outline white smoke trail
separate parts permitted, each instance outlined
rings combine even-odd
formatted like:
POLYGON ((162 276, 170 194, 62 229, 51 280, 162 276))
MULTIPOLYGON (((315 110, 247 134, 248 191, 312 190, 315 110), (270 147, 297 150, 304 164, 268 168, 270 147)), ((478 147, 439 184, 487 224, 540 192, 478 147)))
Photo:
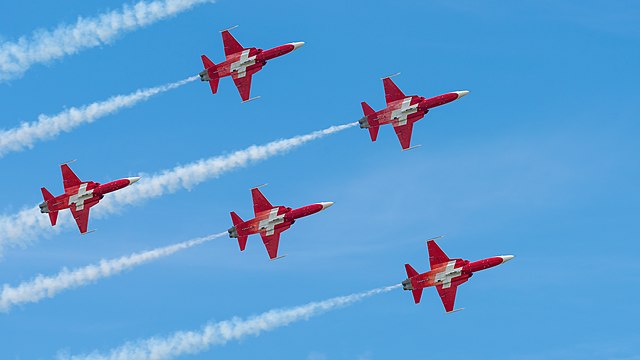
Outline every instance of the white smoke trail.
MULTIPOLYGON (((137 184, 107 195, 100 203, 91 210, 93 215, 104 217, 115 212, 123 206, 154 198, 183 189, 189 189, 203 182, 220 176, 225 173, 277 155, 281 155, 306 143, 355 126, 359 123, 355 122, 349 124, 334 126, 307 134, 279 140, 262 145, 254 145, 242 150, 236 151, 226 155, 217 156, 186 165, 163 171, 158 174, 143 177, 137 184)), ((40 213, 38 205, 11 215, 0 216, 0 256, 5 248, 12 247, 26 247, 31 240, 38 236, 51 233, 52 231, 48 216, 40 213)), ((75 227, 71 217, 66 215, 64 210, 54 231, 60 231, 65 227, 75 227)))
POLYGON ((214 1, 210 0, 155 0, 153 1, 140 1, 132 5, 125 4, 120 9, 100 14, 95 17, 85 18, 79 17, 74 25, 60 24, 53 30, 36 30, 29 37, 24 36, 13 42, 7 42, 0 44, 0 82, 19 77, 33 65, 39 63, 46 63, 78 52, 82 50, 110 43, 123 33, 129 32, 165 19, 191 9, 197 5, 214 1))
POLYGON ((80 287, 117 274, 147 262, 171 255, 177 252, 223 236, 228 233, 225 232, 195 239, 164 247, 129 255, 114 259, 102 260, 98 263, 71 270, 64 268, 57 274, 53 276, 38 275, 30 281, 24 282, 15 287, 4 284, 0 295, 0 311, 7 312, 14 306, 29 303, 34 303, 46 298, 50 298, 64 290, 80 287))
POLYGON ((22 123, 19 127, 0 131, 0 158, 10 152, 20 151, 26 148, 32 148, 35 142, 54 138, 63 132, 68 132, 85 123, 91 123, 103 117, 114 113, 124 108, 128 108, 159 94, 181 86, 196 80, 199 76, 194 76, 183 80, 160 86, 138 90, 130 94, 114 96, 106 100, 79 107, 73 107, 52 116, 41 114, 36 122, 22 123))
POLYGON ((162 360, 171 359, 186 354, 193 354, 205 351, 214 345, 223 345, 233 340, 239 340, 249 336, 257 336, 264 332, 268 331, 319 315, 325 312, 351 305, 357 302, 374 295, 388 292, 401 286, 395 285, 350 295, 338 297, 291 308, 272 310, 247 319, 237 318, 221 322, 208 324, 198 331, 180 331, 166 337, 154 337, 134 342, 129 342, 104 354, 97 352, 79 355, 58 354, 58 360, 162 360))

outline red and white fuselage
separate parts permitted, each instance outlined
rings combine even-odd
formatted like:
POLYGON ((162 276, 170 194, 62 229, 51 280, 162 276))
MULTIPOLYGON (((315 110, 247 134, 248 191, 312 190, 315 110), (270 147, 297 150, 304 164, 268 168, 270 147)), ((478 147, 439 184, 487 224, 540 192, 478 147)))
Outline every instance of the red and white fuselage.
POLYGON ((199 75, 202 81, 208 81, 213 94, 217 93, 219 79, 224 77, 231 76, 240 94, 243 101, 249 101, 252 76, 266 65, 267 61, 286 54, 304 45, 304 42, 295 42, 282 45, 270 49, 264 50, 256 47, 244 48, 231 34, 228 30, 223 30, 222 35, 226 59, 222 62, 218 64, 213 63, 205 54, 201 56, 204 67, 204 69, 199 75))
POLYGON ((365 116, 359 120, 360 126, 369 130, 372 141, 376 141, 380 125, 392 124, 404 151, 410 148, 413 124, 423 118, 431 109, 451 102, 461 98, 469 93, 469 91, 455 91, 429 98, 416 95, 406 96, 395 84, 389 77, 383 78, 383 84, 385 92, 385 98, 387 106, 383 110, 375 111, 365 102, 361 103, 363 111, 365 116))
POLYGON ((416 305, 420 301, 423 289, 429 287, 436 287, 446 311, 450 312, 454 311, 454 305, 457 287, 472 277, 475 272, 483 270, 500 265, 512 259, 513 255, 496 256, 472 262, 462 259, 450 259, 432 239, 427 242, 431 270, 424 273, 419 273, 408 264, 404 264, 408 278, 402 282, 403 289, 412 291, 416 305))
POLYGON ((100 201, 106 194, 126 187, 138 181, 141 177, 133 177, 125 178, 102 184, 93 181, 83 182, 75 175, 68 165, 62 164, 61 169, 63 178, 64 194, 54 197, 45 187, 41 188, 42 193, 45 201, 39 205, 41 213, 48 213, 52 226, 56 226, 58 210, 70 209, 77 223, 81 233, 87 232, 89 209, 100 201))
POLYGON ((260 234, 271 259, 278 258, 277 254, 280 234, 291 227, 297 219, 311 215, 321 211, 333 205, 333 202, 322 202, 309 205, 294 209, 283 206, 272 206, 259 190, 258 188, 252 188, 252 194, 255 217, 246 221, 242 220, 235 212, 231 212, 232 223, 235 225, 228 230, 230 238, 237 238, 242 252, 245 249, 248 236, 254 234, 260 234))

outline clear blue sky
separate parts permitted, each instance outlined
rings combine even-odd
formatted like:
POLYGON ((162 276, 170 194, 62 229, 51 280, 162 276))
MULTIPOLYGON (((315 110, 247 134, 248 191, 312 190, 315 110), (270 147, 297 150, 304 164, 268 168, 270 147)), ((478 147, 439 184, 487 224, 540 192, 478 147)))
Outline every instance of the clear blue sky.
MULTIPOLYGON (((0 127, 5 128, 48 114, 140 88, 175 81, 200 72, 203 52, 216 62, 224 58, 219 29, 239 24, 234 34, 243 45, 266 48, 293 41, 306 41, 304 48, 271 62, 254 77, 252 94, 262 99, 243 105, 230 79, 222 79, 218 95, 212 96, 207 85, 195 82, 33 148, 0 158, 0 212, 6 215, 39 202, 41 185, 59 194, 62 188, 58 164, 71 159, 80 178, 99 181, 157 171, 217 154, 360 119, 360 100, 379 110, 385 104, 380 76, 402 71, 396 82, 405 93, 429 96, 453 90, 471 90, 466 98, 432 111, 414 127, 413 143, 424 147, 403 153, 390 127, 381 129, 378 142, 371 143, 365 130, 351 129, 197 187, 125 208, 120 215, 91 220, 98 232, 85 237, 72 230, 40 240, 29 248, 8 250, 0 264, 0 283, 16 284, 38 273, 53 274, 64 266, 73 267, 226 230, 230 225, 229 210, 248 218, 252 212, 249 187, 268 182, 263 192, 273 203, 294 206, 321 201, 336 201, 330 210, 302 220, 282 236, 281 251, 289 257, 270 263, 258 237, 250 238, 247 251, 240 253, 236 243, 226 237, 91 285, 0 315, 0 357, 4 359, 46 359, 63 349, 76 353, 109 349, 125 341, 196 328, 208 321, 248 315, 401 282, 405 277, 403 265, 406 261, 422 272, 428 268, 424 239, 446 233, 440 245, 450 256, 472 259, 515 253, 515 261, 478 274, 459 289, 456 305, 467 310, 446 316, 434 289, 426 289, 421 305, 414 305, 410 294, 399 290, 366 300, 361 304, 188 358, 374 359, 467 357, 505 359, 637 359, 640 353, 639 299, 639 150, 640 6, 635 1, 491 1, 479 3, 471 0, 402 2, 362 1, 279 1, 241 2, 221 0, 121 37, 111 45, 87 50, 46 66, 36 65, 21 79, 0 85, 0 127)), ((5 3, 0 8, 0 40, 13 40, 38 28, 46 28, 121 6, 122 2, 34 1, 5 3)))

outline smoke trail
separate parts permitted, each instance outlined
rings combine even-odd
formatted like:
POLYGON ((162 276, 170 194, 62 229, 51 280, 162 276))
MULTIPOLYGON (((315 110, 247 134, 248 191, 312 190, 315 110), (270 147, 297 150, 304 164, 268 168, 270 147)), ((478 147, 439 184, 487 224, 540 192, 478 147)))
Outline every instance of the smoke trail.
POLYGON ((114 96, 104 101, 92 103, 78 108, 74 107, 52 116, 42 114, 38 116, 38 120, 30 123, 23 123, 18 127, 0 132, 0 158, 10 152, 20 151, 33 146, 35 142, 54 138, 62 132, 69 132, 82 124, 94 122, 100 118, 116 112, 121 109, 131 107, 156 95, 184 85, 199 78, 195 76, 180 81, 160 86, 138 90, 130 94, 114 96))
MULTIPOLYGON (((145 176, 134 186, 128 187, 108 195, 96 206, 92 210, 92 214, 102 218, 115 212, 123 206, 154 198, 183 189, 189 189, 203 182, 220 176, 225 173, 277 155, 283 154, 313 140, 319 139, 355 126, 359 123, 355 122, 349 124, 334 126, 307 134, 279 140, 262 145, 253 145, 243 150, 236 151, 232 153, 198 161, 188 165, 181 166, 149 176, 145 176)), ((0 216, 0 256, 6 247, 23 247, 28 245, 30 240, 40 235, 52 233, 48 217, 40 213, 38 205, 24 210, 12 215, 0 216)), ((76 227, 67 211, 62 211, 55 231, 60 231, 65 227, 76 227)))
POLYGON ((155 0, 153 1, 140 1, 132 5, 125 4, 120 9, 100 14, 95 17, 85 18, 79 17, 75 24, 60 24, 53 30, 36 30, 29 37, 24 36, 13 42, 7 42, 0 44, 0 82, 19 77, 33 65, 39 63, 44 63, 76 53, 84 49, 95 47, 106 44, 114 40, 123 33, 129 32, 191 9, 197 5, 214 1, 210 0, 155 0))
POLYGON ((211 345, 223 345, 233 340, 240 340, 248 336, 257 336, 264 332, 268 331, 310 318, 335 309, 348 306, 374 295, 388 292, 401 286, 395 285, 365 292, 333 298, 287 309, 272 310, 247 319, 235 318, 225 321, 208 324, 198 331, 180 331, 164 338, 154 337, 134 342, 129 342, 111 350, 106 354, 95 352, 88 354, 78 355, 58 354, 58 360, 141 360, 145 359, 154 360, 172 359, 183 354, 194 354, 208 350, 211 345))
POLYGON ((0 296, 0 311, 7 312, 14 306, 26 303, 34 303, 46 298, 51 298, 63 290, 80 287, 94 282, 100 279, 109 277, 120 273, 126 270, 153 260, 168 256, 180 251, 226 235, 228 232, 224 232, 179 243, 172 245, 108 260, 101 260, 98 264, 94 264, 72 270, 64 268, 57 274, 53 276, 38 275, 30 281, 24 282, 15 287, 4 284, 0 296))

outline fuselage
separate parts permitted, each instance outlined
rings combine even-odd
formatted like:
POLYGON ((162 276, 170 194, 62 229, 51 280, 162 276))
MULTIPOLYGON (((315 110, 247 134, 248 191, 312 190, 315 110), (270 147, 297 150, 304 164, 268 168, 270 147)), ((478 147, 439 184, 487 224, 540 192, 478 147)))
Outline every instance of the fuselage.
POLYGON ((440 285, 444 288, 448 288, 452 285, 465 281, 474 274, 472 273, 494 267, 512 259, 512 255, 496 256, 472 262, 460 259, 451 259, 449 262, 443 263, 427 272, 409 278, 402 282, 404 290, 417 290, 433 286, 440 285))
MULTIPOLYGON (((385 108, 370 115, 366 116, 369 126, 377 126, 389 123, 393 123, 395 127, 404 125, 408 122, 414 122, 422 119, 429 110, 435 107, 443 105, 456 100, 466 95, 469 91, 458 91, 444 94, 429 98, 415 95, 406 97, 389 103, 385 108)), ((361 127, 363 125, 361 120, 361 127)))
POLYGON ((294 209, 282 206, 277 206, 272 209, 260 212, 252 219, 243 222, 234 226, 229 231, 231 235, 235 231, 235 236, 231 237, 244 236, 264 232, 268 235, 272 235, 277 229, 290 227, 297 219, 311 215, 329 207, 334 203, 328 202, 323 202, 309 205, 294 209))
POLYGON ((200 75, 202 81, 208 81, 217 77, 220 78, 230 76, 235 74, 238 77, 244 77, 247 73, 251 74, 261 69, 266 64, 268 60, 284 55, 302 46, 303 42, 296 42, 275 47, 270 49, 264 50, 257 48, 247 48, 240 52, 229 55, 226 60, 212 67, 206 69, 200 75))
POLYGON ((105 194, 124 188, 139 180, 139 177, 134 177, 116 180, 108 183, 102 184, 95 182, 83 182, 79 185, 70 187, 66 189, 64 194, 45 201, 39 205, 42 213, 48 213, 58 211, 69 208, 75 204, 75 210, 82 210, 86 206, 91 206, 98 202, 103 198, 105 194))

